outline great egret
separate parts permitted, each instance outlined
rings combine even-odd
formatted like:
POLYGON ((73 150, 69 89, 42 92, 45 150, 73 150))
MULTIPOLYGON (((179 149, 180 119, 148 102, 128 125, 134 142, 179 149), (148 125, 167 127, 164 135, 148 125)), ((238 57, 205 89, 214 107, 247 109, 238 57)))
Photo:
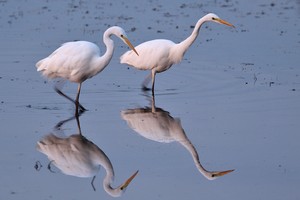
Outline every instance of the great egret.
POLYGON ((52 54, 36 63, 37 71, 39 71, 46 77, 51 79, 56 78, 60 78, 68 80, 79 84, 78 87, 76 99, 75 101, 63 93, 56 87, 54 88, 57 92, 65 97, 75 103, 77 115, 79 106, 81 110, 85 110, 83 106, 79 102, 79 97, 81 88, 81 84, 87 79, 91 78, 101 72, 109 63, 112 57, 114 49, 114 43, 110 36, 115 35, 119 38, 126 44, 138 55, 137 51, 135 49, 128 39, 126 34, 122 27, 114 26, 109 28, 104 32, 103 37, 103 41, 106 46, 106 51, 103 56, 100 57, 100 51, 99 47, 95 44, 87 41, 77 41, 64 43, 62 46, 55 50, 52 54))
POLYGON ((181 125, 180 119, 176 118, 174 119, 170 114, 170 113, 160 108, 155 107, 154 100, 154 96, 151 107, 128 109, 121 111, 121 116, 133 130, 139 134, 147 139, 158 142, 163 143, 178 142, 189 151, 192 156, 195 165, 201 174, 209 180, 213 180, 224 175, 235 170, 217 171, 209 171, 204 168, 200 162, 198 153, 194 146, 191 142, 186 135, 184 130, 181 125))
POLYGON ((106 154, 96 145, 83 136, 81 132, 78 115, 67 120, 59 122, 55 128, 56 132, 48 134, 41 140, 37 142, 37 150, 46 155, 50 161, 49 166, 52 164, 56 166, 63 174, 79 177, 93 177, 92 183, 93 189, 94 187, 93 182, 96 175, 99 171, 102 165, 106 172, 106 176, 104 177, 103 184, 104 190, 110 195, 114 197, 119 197, 125 192, 126 188, 135 177, 137 175, 138 171, 137 171, 122 184, 118 187, 114 189, 111 185, 114 177, 114 171, 113 166, 110 160, 106 154), (74 134, 70 136, 60 135, 60 136, 56 133, 61 127, 64 123, 71 120, 75 118, 76 116, 79 133, 74 134))
POLYGON ((214 22, 227 25, 228 26, 235 27, 226 21, 221 19, 215 14, 210 13, 199 19, 191 35, 183 41, 177 44, 172 41, 164 39, 157 39, 145 42, 135 47, 136 51, 140 54, 137 57, 132 51, 128 51, 121 56, 120 61, 122 63, 127 64, 141 70, 151 70, 151 74, 147 76, 142 86, 144 90, 148 90, 147 85, 151 77, 152 79, 152 94, 154 94, 155 74, 168 70, 172 65, 180 62, 188 48, 193 44, 199 33, 201 26, 206 22, 214 22))

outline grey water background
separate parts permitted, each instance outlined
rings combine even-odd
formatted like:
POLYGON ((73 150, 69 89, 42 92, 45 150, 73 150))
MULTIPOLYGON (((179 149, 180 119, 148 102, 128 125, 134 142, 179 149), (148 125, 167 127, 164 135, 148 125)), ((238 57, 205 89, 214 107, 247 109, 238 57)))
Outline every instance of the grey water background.
MULTIPOLYGON (((139 173, 121 199, 300 199, 299 147, 300 111, 300 47, 300 2, 296 0, 274 1, 265 0, 261 1, 217 1, 124 1, 112 2, 75 0, 59 1, 1 0, 0 5, 0 66, 0 122, 1 126, 0 155, 0 199, 112 199, 103 189, 102 182, 106 170, 101 169, 95 180, 96 192, 91 187, 91 178, 81 178, 65 175, 55 168, 53 173, 46 169, 49 161, 45 155, 37 151, 36 144, 46 135, 52 132, 55 125, 60 121, 71 117, 74 112, 74 106, 53 91, 53 83, 46 80, 36 71, 35 63, 49 54, 64 42, 75 40, 87 40, 97 43, 103 51, 102 34, 109 26, 116 25, 123 27, 134 45, 154 38, 166 38, 178 42, 186 38, 199 18, 212 11, 236 26, 235 29, 212 23, 205 24, 193 46, 187 52, 182 62, 164 73, 157 75, 155 100, 156 106, 170 113, 173 118, 179 118, 186 135, 198 151, 201 163, 208 170, 236 170, 211 182, 202 176, 196 168, 188 151, 177 142, 169 143, 156 142, 141 136, 131 129, 121 116, 122 111, 151 105, 148 96, 140 90, 140 85, 147 73, 119 64, 119 56, 128 49, 122 42, 115 40, 115 54, 109 66, 100 74, 84 83, 82 88, 81 103, 89 110, 80 117, 82 134, 103 150, 112 162, 115 172, 114 186, 118 185, 138 169, 139 173), (36 163, 42 164, 36 169, 36 163)), ((66 136, 77 133, 76 121, 69 121, 62 128, 66 136)), ((75 96, 77 84, 68 83, 63 89, 67 94, 75 96)))

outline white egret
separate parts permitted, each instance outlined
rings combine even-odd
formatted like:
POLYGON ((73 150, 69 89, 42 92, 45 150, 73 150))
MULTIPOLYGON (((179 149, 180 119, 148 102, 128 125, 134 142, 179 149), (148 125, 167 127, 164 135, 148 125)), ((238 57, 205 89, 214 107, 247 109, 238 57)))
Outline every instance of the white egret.
POLYGON ((196 149, 186 135, 184 130, 178 118, 173 118, 170 113, 160 108, 155 107, 154 98, 151 107, 142 108, 126 109, 121 112, 121 116, 133 130, 145 138, 157 142, 164 143, 177 142, 187 149, 192 156, 195 165, 199 171, 203 176, 209 180, 214 180, 235 170, 215 171, 209 171, 204 168, 200 161, 198 153, 196 149))
MULTIPOLYGON (((113 166, 110 160, 106 154, 96 145, 83 136, 81 133, 79 122, 79 118, 76 118, 79 131, 79 134, 74 134, 70 136, 60 135, 53 133, 48 134, 41 140, 37 142, 37 150, 46 155, 50 161, 49 166, 52 164, 56 166, 64 174, 73 176, 86 178, 87 177, 93 177, 92 185, 95 190, 93 183, 94 179, 96 175, 99 171, 102 165, 106 172, 106 175, 103 180, 103 187, 106 192, 110 195, 114 197, 119 197, 125 192, 126 188, 135 177, 137 175, 138 171, 137 171, 131 176, 122 184, 118 187, 114 188, 111 186, 113 181, 114 175, 114 171, 113 166)), ((66 122, 75 118, 73 117, 69 119, 59 122, 55 128, 59 130, 62 125, 66 122)))
POLYGON ((78 106, 81 110, 85 110, 83 106, 79 102, 79 97, 81 88, 81 84, 87 79, 91 78, 101 72, 109 63, 112 57, 114 50, 114 43, 110 36, 115 35, 119 38, 126 44, 138 55, 137 51, 135 49, 128 39, 126 34, 122 27, 114 26, 109 28, 104 32, 103 37, 103 41, 106 46, 106 51, 103 56, 100 56, 100 51, 99 47, 95 44, 87 41, 77 41, 64 43, 62 46, 55 50, 52 54, 36 63, 37 71, 39 71, 46 77, 51 79, 56 78, 60 78, 68 80, 79 84, 78 87, 76 99, 75 101, 63 93, 56 87, 54 88, 57 92, 65 97, 75 103, 76 107, 76 112, 78 115, 78 106))
POLYGON ((210 13, 199 19, 191 35, 183 41, 177 44, 172 41, 164 39, 157 39, 145 42, 135 47, 136 51, 140 54, 137 57, 132 51, 128 51, 121 56, 120 61, 122 63, 127 64, 141 70, 151 70, 151 74, 149 74, 143 83, 143 89, 148 91, 147 85, 151 77, 152 79, 152 94, 154 94, 155 74, 168 70, 172 65, 180 62, 188 48, 193 44, 199 33, 201 26, 206 22, 214 22, 227 25, 228 26, 235 27, 226 21, 221 19, 215 14, 210 13))

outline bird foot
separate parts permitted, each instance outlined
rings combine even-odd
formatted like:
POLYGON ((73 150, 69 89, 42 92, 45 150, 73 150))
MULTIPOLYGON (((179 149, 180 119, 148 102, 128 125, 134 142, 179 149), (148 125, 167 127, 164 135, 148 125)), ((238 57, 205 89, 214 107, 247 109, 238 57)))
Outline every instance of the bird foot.
POLYGON ((88 110, 84 108, 79 102, 75 102, 75 116, 78 117, 86 111, 88 110))
POLYGON ((141 89, 144 91, 150 91, 151 89, 143 85, 141 89))
POLYGON ((84 112, 88 110, 85 108, 79 103, 79 110, 80 112, 84 112))

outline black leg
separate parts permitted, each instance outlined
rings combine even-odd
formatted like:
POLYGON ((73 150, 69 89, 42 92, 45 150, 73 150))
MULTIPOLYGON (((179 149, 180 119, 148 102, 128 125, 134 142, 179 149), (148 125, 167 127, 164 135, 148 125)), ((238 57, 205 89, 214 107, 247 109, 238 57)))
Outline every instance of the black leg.
POLYGON ((152 70, 151 74, 152 80, 152 96, 154 96, 154 91, 155 81, 155 77, 156 73, 155 70, 152 70))
POLYGON ((56 130, 59 130, 61 127, 62 126, 66 123, 72 120, 76 119, 79 132, 79 134, 81 134, 81 130, 79 118, 81 115, 82 113, 83 115, 84 111, 79 111, 78 115, 75 115, 65 120, 63 120, 57 123, 55 127, 56 130))
POLYGON ((91 183, 93 190, 96 191, 96 189, 94 185, 94 181, 96 177, 97 176, 93 176, 91 183))
POLYGON ((70 97, 65 94, 60 90, 56 87, 54 87, 54 90, 60 95, 64 97, 75 104, 76 107, 77 105, 77 109, 78 107, 82 113, 83 112, 87 110, 78 102, 78 106, 77 104, 76 106, 76 101, 74 100, 70 97))

